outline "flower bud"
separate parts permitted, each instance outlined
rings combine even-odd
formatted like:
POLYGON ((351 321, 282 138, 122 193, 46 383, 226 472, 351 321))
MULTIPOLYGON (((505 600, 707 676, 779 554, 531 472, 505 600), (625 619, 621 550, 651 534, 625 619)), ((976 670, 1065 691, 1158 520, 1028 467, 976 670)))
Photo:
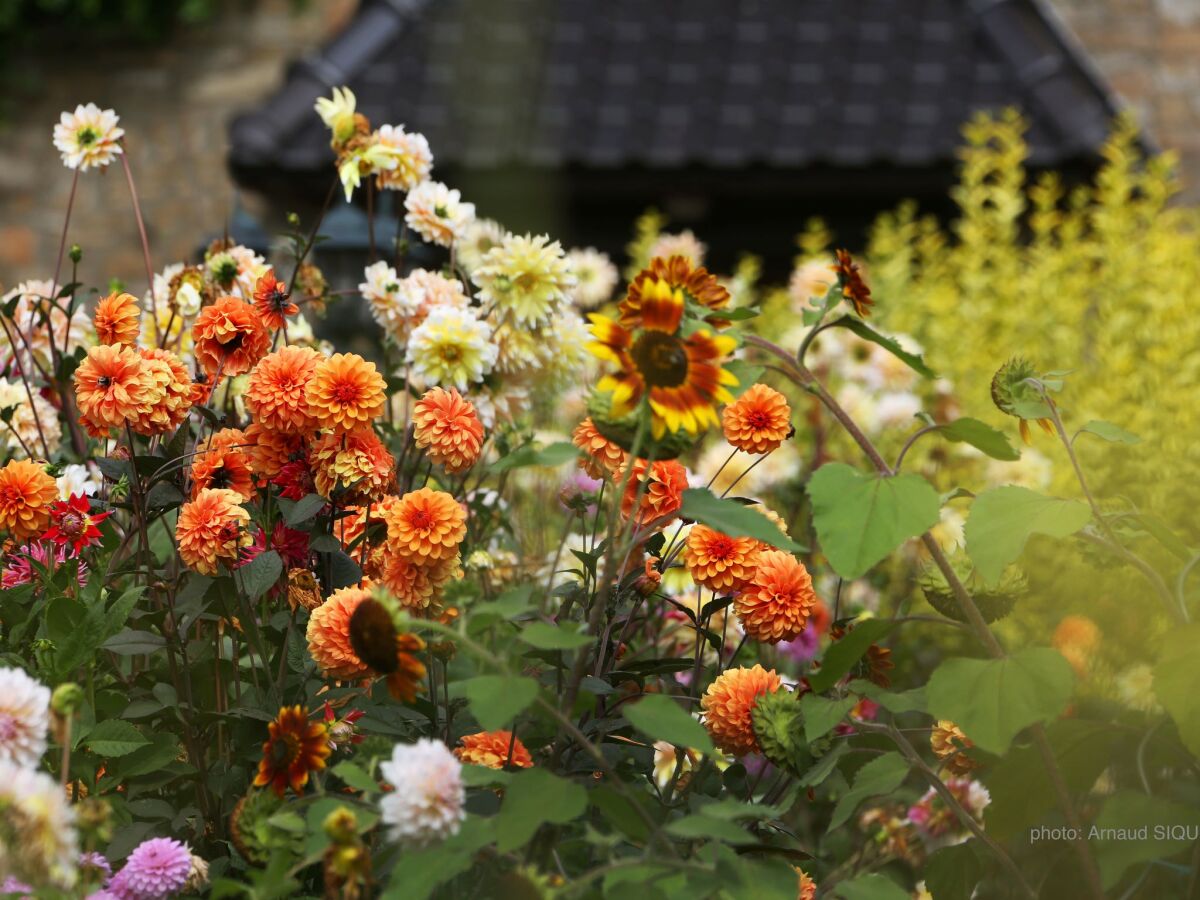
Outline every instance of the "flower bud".
POLYGON ((327 815, 323 823, 323 828, 326 834, 334 843, 344 845, 353 843, 357 837, 357 820, 353 811, 345 807, 338 807, 327 815))
POLYGON ((55 715, 65 718, 74 715, 78 710, 84 699, 84 691, 77 683, 67 682, 57 686, 53 692, 51 699, 50 706, 55 715))
POLYGON ((73 243, 69 249, 69 257, 73 264, 77 264, 82 260, 82 247, 77 243, 73 243))

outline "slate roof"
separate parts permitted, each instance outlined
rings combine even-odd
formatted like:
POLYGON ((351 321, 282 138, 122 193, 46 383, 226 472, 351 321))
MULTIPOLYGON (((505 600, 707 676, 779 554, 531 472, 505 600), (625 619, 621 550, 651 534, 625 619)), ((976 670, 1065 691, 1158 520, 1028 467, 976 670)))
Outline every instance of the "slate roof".
POLYGON ((1117 106, 1085 57, 1040 0, 364 0, 351 22, 319 52, 294 64, 283 87, 265 103, 232 122, 230 162, 234 171, 312 172, 330 165, 327 133, 311 106, 334 85, 348 84, 358 96, 359 107, 375 124, 400 123, 429 137, 437 165, 485 169, 513 164, 538 168, 794 168, 928 167, 950 163, 961 142, 961 125, 975 110, 1017 106, 1029 117, 1032 163, 1052 167, 1091 157, 1104 139, 1117 106))

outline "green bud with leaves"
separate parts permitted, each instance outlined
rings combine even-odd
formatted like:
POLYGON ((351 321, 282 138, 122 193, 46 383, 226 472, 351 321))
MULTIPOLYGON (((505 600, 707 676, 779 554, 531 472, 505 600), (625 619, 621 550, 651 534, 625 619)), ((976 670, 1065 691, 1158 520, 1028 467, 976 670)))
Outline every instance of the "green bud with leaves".
POLYGON ((66 682, 57 686, 54 690, 51 697, 50 708, 55 715, 64 718, 72 716, 76 713, 84 701, 85 695, 81 686, 73 682, 66 682))
MULTIPOLYGON (((589 396, 587 406, 588 412, 598 432, 603 436, 627 452, 631 452, 641 421, 641 416, 649 413, 639 408, 623 416, 615 416, 612 411, 612 392, 592 390, 589 396)), ((692 447, 696 441, 696 436, 688 434, 683 428, 676 432, 666 431, 663 436, 651 444, 648 439, 644 439, 638 453, 639 457, 657 460, 674 459, 692 447)))
POLYGON ((804 738, 803 718, 797 694, 786 690, 779 690, 762 695, 757 699, 751 713, 751 721, 754 733, 763 754, 771 763, 794 774, 802 772, 808 759, 807 744, 804 738))
MULTIPOLYGON (((966 554, 959 550, 949 558, 951 567, 973 599, 985 622, 991 623, 1009 615, 1017 601, 1028 592, 1028 582, 1019 567, 1011 565, 1005 569, 998 584, 994 586, 985 586, 966 554)), ((923 569, 918 579, 918 584, 929 603, 940 613, 948 618, 960 622, 966 621, 950 586, 940 569, 930 561, 923 569)))

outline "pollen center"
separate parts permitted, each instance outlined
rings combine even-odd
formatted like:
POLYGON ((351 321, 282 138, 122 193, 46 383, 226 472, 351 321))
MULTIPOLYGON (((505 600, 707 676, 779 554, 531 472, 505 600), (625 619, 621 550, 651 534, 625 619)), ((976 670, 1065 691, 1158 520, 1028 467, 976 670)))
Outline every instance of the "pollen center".
POLYGON ((631 350, 631 355, 639 373, 649 387, 659 387, 668 388, 680 386, 688 379, 688 358, 683 344, 674 336, 658 331, 647 331, 636 341, 631 350))

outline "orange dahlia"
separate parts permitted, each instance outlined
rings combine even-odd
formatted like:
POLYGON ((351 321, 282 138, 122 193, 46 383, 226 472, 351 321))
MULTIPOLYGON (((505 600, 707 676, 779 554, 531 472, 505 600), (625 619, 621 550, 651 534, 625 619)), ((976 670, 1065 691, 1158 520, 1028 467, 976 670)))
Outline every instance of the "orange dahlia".
POLYGON ((233 490, 215 488, 202 491, 192 500, 181 507, 176 526, 176 538, 180 558, 191 569, 201 574, 217 575, 220 562, 231 566, 237 563, 241 549, 252 544, 252 537, 249 531, 250 515, 241 505, 241 496, 233 490))
POLYGON ((979 763, 963 752, 975 746, 955 723, 949 720, 938 720, 931 732, 931 750, 949 773, 961 777, 968 775, 979 763))
POLYGON ((598 432, 592 419, 588 416, 575 429, 572 435, 572 442, 586 454, 579 459, 579 466, 592 478, 601 479, 613 474, 625 464, 628 453, 598 432))
POLYGON ((154 347, 139 349, 139 354, 143 361, 148 389, 134 419, 130 423, 132 429, 140 434, 149 436, 163 434, 177 428, 185 421, 192 406, 193 383, 187 369, 177 355, 170 351, 154 347))
POLYGON ((355 653, 350 640, 350 620, 359 604, 370 598, 370 591, 355 587, 347 587, 336 591, 318 607, 312 611, 306 633, 310 655, 326 677, 338 680, 349 680, 362 678, 370 674, 371 670, 355 653))
POLYGON ((430 460, 452 474, 463 472, 471 467, 479 458, 484 436, 484 430, 473 405, 452 388, 448 391, 437 386, 427 391, 414 407, 412 418, 415 439, 418 446, 425 450, 430 460))
POLYGON ((338 431, 350 431, 369 424, 384 411, 386 383, 374 365, 356 354, 334 354, 318 364, 306 387, 306 396, 311 415, 322 428, 338 431))
POLYGON ((389 546, 385 545, 377 557, 380 570, 379 576, 381 581, 403 606, 416 610, 428 609, 438 598, 444 585, 453 578, 462 576, 459 557, 455 556, 445 559, 418 564, 392 550, 389 546))
POLYGON ((90 349, 73 376, 77 403, 82 421, 93 434, 101 434, 113 427, 119 428, 137 419, 151 391, 150 375, 141 356, 129 347, 98 345, 90 349))
POLYGON ((731 537, 701 524, 695 524, 690 531, 683 554, 683 560, 693 580, 698 584, 718 593, 725 593, 741 588, 754 574, 760 550, 759 541, 750 537, 731 537))
POLYGON ((287 434, 264 427, 257 423, 252 423, 245 431, 246 440, 251 446, 247 448, 251 468, 257 474, 273 479, 289 463, 307 461, 307 446, 304 437, 298 434, 287 434))
POLYGON ((422 565, 427 563, 454 557, 466 533, 466 514, 462 507, 450 494, 426 488, 404 494, 386 513, 389 549, 401 557, 422 565))
POLYGON ((794 867, 798 877, 798 889, 797 900, 815 900, 816 896, 817 886, 811 877, 806 873, 798 868, 794 867))
POLYGON ((646 293, 656 293, 663 284, 672 290, 678 290, 688 299, 712 311, 717 311, 727 306, 731 298, 729 291, 710 273, 703 267, 695 267, 686 256, 674 255, 669 258, 657 257, 630 282, 626 298, 619 305, 619 320, 621 325, 627 328, 634 328, 641 324, 646 293))
POLYGON ((1052 644, 1068 661, 1077 674, 1081 677, 1087 673, 1092 659, 1102 639, 1102 634, 1097 624, 1088 617, 1080 615, 1068 615, 1061 620, 1052 635, 1052 644))
POLYGON ((253 498, 255 491, 254 479, 250 461, 250 440, 241 429, 225 428, 215 433, 200 449, 193 459, 191 470, 193 500, 202 492, 209 489, 229 489, 237 494, 243 502, 253 498))
POLYGON ((274 331, 284 328, 288 317, 297 314, 300 308, 291 301, 286 284, 277 280, 273 270, 269 270, 257 280, 254 292, 254 309, 268 328, 274 331))
POLYGON ((511 731, 499 730, 462 736, 459 746, 452 752, 461 762, 500 770, 508 767, 528 768, 533 766, 533 760, 527 748, 511 731))
POLYGON ((48 474, 43 466, 29 460, 13 460, 9 461, 0 471, 0 528, 19 541, 38 535, 46 529, 50 522, 51 505, 59 498, 55 479, 48 474))
POLYGON ((263 745, 263 755, 253 782, 256 787, 270 787, 281 799, 289 786, 297 795, 302 793, 311 772, 325 768, 327 758, 332 754, 328 725, 322 720, 309 720, 305 707, 297 705, 292 707, 282 707, 276 719, 268 725, 269 738, 263 745))
POLYGON ((865 320, 870 314, 870 307, 874 304, 870 290, 862 276, 860 268, 853 260, 849 252, 839 248, 836 252, 836 264, 830 267, 837 276, 845 299, 851 304, 856 314, 865 320))
POLYGON ((730 445, 747 453, 759 454, 769 452, 778 448, 791 432, 790 409, 785 396, 764 384, 755 384, 723 410, 722 419, 724 435, 730 445))
POLYGON ((381 601, 370 596, 358 604, 351 616, 349 628, 351 646, 355 653, 373 672, 386 677, 389 691, 395 699, 411 702, 421 689, 421 683, 426 673, 425 667, 414 654, 424 649, 425 643, 416 635, 398 632, 391 614, 381 601))
POLYGON ((766 549, 758 554, 757 567, 751 578, 734 600, 734 609, 747 635, 760 642, 774 643, 795 638, 807 627, 808 620, 817 601, 810 576, 803 564, 784 551, 766 549))
POLYGON ((310 413, 306 396, 306 388, 322 358, 321 354, 309 347, 286 346, 263 357, 250 374, 244 395, 245 406, 255 421, 270 429, 283 433, 306 434, 316 429, 315 421, 310 413))
POLYGON ((270 335, 253 306, 233 296, 223 296, 201 310, 193 327, 194 356, 207 374, 213 378, 219 370, 227 378, 247 373, 269 351, 270 335))
POLYGON ((662 281, 648 282, 641 298, 638 327, 632 330, 607 317, 590 313, 592 342, 587 346, 596 357, 616 364, 617 372, 603 376, 597 384, 598 391, 611 393, 611 415, 620 418, 634 411, 644 396, 650 406, 652 435, 657 439, 667 431, 676 432, 681 428, 693 434, 719 422, 716 405, 734 401, 726 387, 738 384, 737 378, 722 366, 724 359, 736 346, 735 338, 715 335, 701 326, 685 336, 681 331, 685 309, 684 293, 662 281))
POLYGON ((119 345, 136 346, 140 331, 141 310, 136 299, 129 293, 112 292, 98 302, 94 317, 94 325, 98 341, 104 345, 119 345))
POLYGON ((758 747, 751 720, 751 714, 757 697, 780 690, 782 681, 773 669, 768 671, 757 664, 751 668, 740 667, 726 670, 708 687, 701 701, 705 726, 717 747, 733 756, 741 756, 754 752, 758 747))
POLYGON ((309 462, 314 478, 317 494, 331 499, 339 490, 351 500, 362 501, 381 498, 392 488, 394 481, 393 471, 394 459, 370 426, 346 433, 326 433, 314 443, 310 451, 309 462))
MULTIPOLYGON (((667 525, 667 519, 674 516, 682 505, 682 493, 688 486, 686 468, 675 460, 658 461, 647 467, 647 460, 637 459, 634 463, 621 504, 622 514, 627 518, 632 515, 635 501, 639 503, 635 518, 637 525, 641 527, 660 519, 664 519, 658 526, 667 525)), ((625 472, 623 468, 613 476, 619 482, 625 479, 625 472)))

